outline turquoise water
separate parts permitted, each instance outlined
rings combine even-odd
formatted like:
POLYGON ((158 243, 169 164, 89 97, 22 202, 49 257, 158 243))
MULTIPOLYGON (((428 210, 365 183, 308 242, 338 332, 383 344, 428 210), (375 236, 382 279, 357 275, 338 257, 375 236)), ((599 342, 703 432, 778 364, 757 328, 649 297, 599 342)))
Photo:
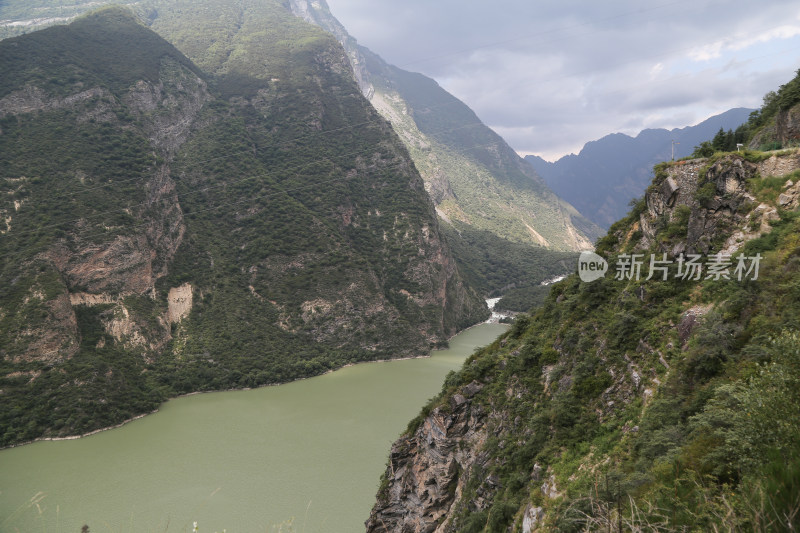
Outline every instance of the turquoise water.
POLYGON ((452 338, 449 349, 434 352, 431 358, 356 365, 319 377, 256 390, 202 394, 170 400, 156 413, 117 428, 77 440, 36 443, 0 452, 0 531, 77 533, 85 523, 92 532, 190 532, 196 520, 199 532, 242 532, 353 533, 363 530, 392 443, 429 398, 438 393, 447 372, 457 368, 475 348, 491 343, 507 326, 483 323, 452 338))

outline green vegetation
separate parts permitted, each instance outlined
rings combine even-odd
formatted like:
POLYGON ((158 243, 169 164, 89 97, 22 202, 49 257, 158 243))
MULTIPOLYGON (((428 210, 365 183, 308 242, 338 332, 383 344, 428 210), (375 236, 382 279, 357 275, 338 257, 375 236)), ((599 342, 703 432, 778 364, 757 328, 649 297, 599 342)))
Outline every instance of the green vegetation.
POLYGON ((703 142, 695 148, 691 156, 692 158, 705 157, 711 157, 717 152, 729 152, 737 150, 737 144, 745 144, 748 139, 750 128, 749 124, 744 124, 736 128, 736 131, 731 130, 725 131, 721 128, 712 140, 703 142))
POLYGON ((205 72, 121 8, 105 8, 69 24, 0 42, 0 95, 16 94, 21 107, 0 119, 0 215, 0 391, 0 447, 41 437, 83 433, 151 411, 164 399, 181 393, 265 385, 319 374, 352 362, 422 353, 489 314, 475 292, 465 286, 457 271, 429 258, 448 257, 430 200, 402 144, 359 93, 335 39, 295 17, 278 2, 238 3, 236 9, 249 8, 248 22, 229 34, 202 31, 212 18, 233 16, 228 2, 174 2, 150 16, 149 23, 184 33, 176 42, 197 52, 205 72), (192 287, 192 310, 180 322, 167 316, 169 290, 187 283, 192 287), (213 41, 226 51, 221 57, 202 48, 213 41))
MULTIPOLYGON (((480 231, 490 231, 502 239, 565 251, 587 247, 603 234, 598 227, 556 196, 533 171, 501 138, 483 124, 468 107, 438 86, 432 79, 391 66, 352 39, 346 43, 349 53, 362 55, 368 81, 374 86, 376 97, 373 101, 403 139, 415 165, 431 188, 431 196, 441 212, 451 219, 465 223, 480 231), (563 229, 570 225, 586 239, 580 243, 563 229)), ((259 91, 263 80, 297 78, 313 56, 320 39, 331 39, 320 32, 310 32, 306 24, 288 14, 288 10, 279 2, 205 0, 198 9, 188 1, 145 0, 131 6, 150 27, 176 46, 205 72, 221 75, 220 90, 241 94, 259 91), (265 53, 271 58, 253 68, 248 59, 254 52, 265 53), (281 24, 258 24, 267 18, 281 24)), ((63 6, 52 0, 9 0, 0 4, 0 18, 13 20, 72 16, 109 1, 63 6)), ((34 25, 0 28, 0 38, 40 28, 34 25)), ((329 12, 322 19, 332 19, 329 12)))
POLYGON ((770 177, 756 178, 749 181, 748 188, 759 202, 765 202, 769 204, 773 204, 777 203, 778 196, 782 192, 787 181, 791 180, 796 183, 800 176, 800 170, 787 175, 776 177, 770 177))
POLYGON ((359 47, 352 51, 364 57, 364 67, 375 92, 373 103, 405 141, 408 150, 425 181, 434 202, 445 219, 462 223, 480 232, 490 232, 504 240, 563 251, 574 251, 583 245, 563 228, 571 226, 590 243, 601 234, 599 228, 584 218, 573 208, 558 198, 535 173, 500 137, 481 122, 471 109, 445 91, 432 79, 391 66, 367 49, 359 47))
POLYGON ((525 163, 495 134, 479 121, 471 110, 428 78, 391 67, 365 49, 357 49, 366 56, 366 64, 376 95, 373 102, 403 138, 432 198, 444 220, 441 224, 446 233, 460 270, 485 296, 504 296, 497 309, 526 311, 543 301, 548 289, 539 285, 543 281, 572 270, 577 254, 573 251, 581 247, 588 248, 599 233, 599 229, 554 195, 525 163), (586 238, 582 243, 565 232, 565 225, 574 227, 586 238))
POLYGON ((726 132, 721 129, 711 141, 704 141, 694 149, 692 157, 711 157, 716 152, 728 152, 737 150, 737 142, 746 146, 753 144, 756 139, 756 145, 751 147, 761 151, 779 150, 790 146, 784 146, 768 129, 773 128, 778 114, 789 110, 800 102, 800 69, 797 74, 790 82, 783 85, 776 91, 771 91, 764 96, 762 107, 758 110, 753 112, 746 123, 740 126, 734 131, 730 130, 726 132))
MULTIPOLYGON (((508 289, 503 295, 502 299, 495 305, 495 309, 499 311, 527 312, 536 307, 543 305, 551 289, 551 285, 541 285, 541 281, 539 284, 525 285, 508 289)), ((501 319, 501 322, 507 321, 510 319, 501 319)))
POLYGON ((181 65, 199 74, 199 70, 170 44, 159 38, 136 21, 132 13, 118 8, 104 8, 81 17, 74 23, 67 26, 54 26, 36 34, 37 46, 25 46, 26 37, 13 38, 2 41, 2 54, 0 58, 0 68, 4 74, 0 80, 0 98, 27 85, 38 87, 53 96, 65 96, 80 92, 81 88, 105 87, 118 96, 138 80, 159 82, 162 58, 169 57, 179 61, 181 65), (112 45, 119 42, 138 43, 135 47, 120 47, 112 45))
MULTIPOLYGON (((473 355, 460 371, 449 376, 440 395, 424 408, 422 415, 436 407, 447 410, 452 396, 475 380, 485 386, 472 400, 490 414, 486 417, 488 441, 480 452, 487 454, 469 475, 462 497, 448 515, 449 529, 459 531, 521 531, 522 512, 530 506, 543 508, 546 531, 790 531, 800 526, 800 472, 796 466, 800 449, 800 364, 800 283, 800 212, 781 211, 770 233, 747 243, 741 251, 748 257, 762 255, 758 280, 681 280, 673 263, 668 280, 616 280, 611 276, 586 284, 573 275, 553 287, 543 307, 517 318, 511 330, 497 342, 473 355), (542 485, 552 474, 559 496, 545 496, 542 485), (493 494, 484 510, 476 513, 473 502, 493 494)), ((635 236, 620 244, 614 234, 628 235, 645 207, 642 201, 599 242, 598 251, 613 264, 617 254, 629 252, 635 236)), ((678 207, 673 222, 662 226, 656 240, 671 243, 686 235, 687 209, 678 207)), ((750 190, 761 201, 771 202, 787 177, 752 180, 750 190)))
MULTIPOLYGON (((518 164, 518 157, 509 150, 502 152, 499 160, 489 153, 503 141, 480 123, 474 113, 427 78, 390 67, 377 58, 367 53, 376 90, 385 94, 398 89, 412 108, 432 110, 422 114, 398 113, 393 125, 396 130, 420 140, 407 144, 411 156, 423 176, 445 173, 457 202, 451 198, 438 202, 436 190, 431 193, 443 212, 456 215, 453 224, 461 234, 455 237, 448 224, 441 225, 448 233, 451 246, 462 274, 470 270, 469 280, 471 285, 485 294, 501 292, 511 298, 506 305, 515 310, 528 310, 542 295, 521 296, 528 286, 570 270, 573 256, 550 252, 530 244, 535 241, 525 223, 533 225, 541 232, 549 246, 557 250, 574 249, 574 243, 563 243, 563 216, 570 213, 538 179, 527 174, 528 166, 518 164), (396 81, 392 89, 385 85, 387 79, 396 81), (524 216, 520 213, 537 213, 536 219, 524 216), (570 266, 564 269, 565 258, 570 266)), ((242 16, 238 9, 225 3, 214 3, 214 11, 219 17, 213 21, 196 16, 187 18, 186 14, 194 9, 190 4, 180 2, 158 7, 158 16, 152 20, 152 28, 169 39, 207 71, 247 73, 238 63, 233 67, 228 59, 232 47, 240 47, 236 57, 243 57, 252 42, 229 34, 242 16)), ((259 38, 271 42, 285 43, 273 34, 278 30, 259 27, 259 38)), ((290 17, 281 23, 293 32, 306 31, 303 23, 290 17)), ((269 51, 279 56, 269 65, 296 64, 283 56, 287 48, 269 51)), ((299 74, 295 68, 290 72, 273 71, 268 76, 282 80, 299 74)), ((276 7, 246 4, 247 13, 261 13, 276 7)), ((579 214, 573 213, 571 221, 592 235, 591 223, 581 224, 579 214)), ((319 36, 302 33, 295 39, 307 42, 319 36)), ((285 11, 269 13, 269 17, 287 17, 285 11)))
POLYGON ((505 240, 488 231, 478 231, 465 224, 456 222, 452 225, 443 224, 442 228, 455 257, 460 271, 473 287, 489 297, 503 297, 496 305, 496 309, 523 312, 530 310, 533 306, 542 304, 549 290, 549 286, 541 286, 542 282, 573 272, 577 261, 578 252, 560 252, 505 240))
POLYGON ((750 138, 755 137, 759 130, 763 128, 773 121, 778 113, 782 111, 786 111, 790 109, 800 102, 800 69, 792 80, 785 84, 780 86, 779 91, 771 91, 764 96, 761 109, 753 113, 748 121, 747 125, 751 133, 750 138))

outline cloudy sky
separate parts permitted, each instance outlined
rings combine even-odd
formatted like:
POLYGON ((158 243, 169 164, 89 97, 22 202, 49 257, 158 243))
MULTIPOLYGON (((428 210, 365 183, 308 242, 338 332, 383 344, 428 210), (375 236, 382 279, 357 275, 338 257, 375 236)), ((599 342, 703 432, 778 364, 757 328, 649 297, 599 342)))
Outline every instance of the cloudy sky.
POLYGON ((327 0, 331 11, 358 41, 396 66, 428 75, 467 104, 521 154, 538 154, 550 160, 579 151, 583 144, 615 131, 634 135, 646 128, 671 128, 691 125, 734 107, 760 107, 764 94, 793 78, 800 65, 800 4, 795 0, 608 0, 604 2, 561 0, 327 0))

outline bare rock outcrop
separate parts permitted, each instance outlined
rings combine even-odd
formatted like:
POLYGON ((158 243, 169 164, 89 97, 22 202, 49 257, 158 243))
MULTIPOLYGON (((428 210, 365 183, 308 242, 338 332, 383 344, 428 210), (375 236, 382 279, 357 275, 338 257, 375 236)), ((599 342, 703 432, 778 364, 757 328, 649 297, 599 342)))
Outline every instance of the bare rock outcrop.
POLYGON ((748 145, 748 148, 757 149, 770 143, 776 143, 783 146, 796 146, 800 139, 800 106, 795 106, 788 109, 782 109, 777 112, 774 122, 766 126, 756 135, 753 138, 748 145))
MULTIPOLYGON (((19 363, 34 361, 45 362, 49 364, 57 364, 72 357, 79 350, 79 340, 77 319, 70 302, 69 295, 65 292, 60 292, 54 297, 49 299, 41 292, 34 288, 24 302, 23 306, 40 304, 44 315, 43 319, 40 324, 36 326, 30 325, 22 329, 15 335, 12 344, 23 347, 21 354, 11 358, 12 362, 19 363)), ((13 310, 0 309, 0 318, 5 312, 13 310)), ((4 354, 6 348, 11 346, 0 348, 0 354, 4 354)))
POLYGON ((96 87, 75 93, 62 98, 52 97, 40 88, 29 85, 20 90, 15 91, 0 99, 0 117, 20 115, 42 111, 49 111, 66 108, 76 108, 88 101, 105 97, 110 97, 110 93, 102 88, 96 87))
MULTIPOLYGON (((646 249, 656 242, 662 251, 672 256, 677 256, 684 253, 693 254, 723 253, 732 255, 747 241, 771 230, 769 222, 778 218, 776 208, 755 203, 755 198, 747 190, 747 181, 758 176, 780 176, 800 168, 797 152, 788 152, 775 155, 759 163, 753 163, 735 154, 721 158, 709 166, 707 160, 700 159, 681 162, 668 168, 666 177, 649 189, 645 196, 647 209, 640 215, 639 224, 643 236, 637 248, 646 249), (667 225, 677 220, 682 216, 686 217, 686 232, 685 237, 672 241, 657 240, 657 234, 667 225), (722 242, 715 242, 720 234, 730 235, 722 242)), ((785 188, 783 200, 788 207, 795 200, 793 186, 785 188)))
POLYGON ((430 533, 447 531, 448 513, 462 496, 466 480, 476 465, 480 465, 486 458, 481 452, 488 436, 484 410, 461 394, 455 394, 450 399, 448 408, 436 408, 424 419, 419 427, 413 434, 402 437, 392 447, 383 486, 366 524, 368 533, 400 532, 407 533, 430 533))
POLYGON ((206 103, 212 99, 205 82, 187 68, 174 60, 163 59, 162 70, 158 84, 141 80, 132 86, 123 100, 129 109, 143 117, 145 129, 155 147, 168 154, 172 154, 185 142, 191 132, 191 128, 197 115, 206 103))
MULTIPOLYGON (((62 237, 40 252, 34 260, 45 263, 44 270, 56 272, 64 293, 46 296, 47 291, 34 290, 31 298, 40 299, 47 312, 36 326, 20 330, 15 342, 26 347, 16 358, 21 362, 36 360, 55 362, 70 358, 77 350, 81 342, 74 307, 112 306, 100 316, 106 333, 123 344, 153 350, 162 347, 170 337, 168 327, 142 327, 145 320, 123 304, 122 300, 129 296, 153 297, 157 280, 167 275, 169 265, 184 236, 185 228, 182 211, 170 169, 171 154, 186 140, 201 109, 211 97, 204 82, 182 64, 164 58, 158 84, 139 80, 120 99, 105 88, 94 87, 66 96, 54 96, 35 86, 27 86, 0 99, 0 117, 66 109, 74 111, 87 120, 98 120, 122 127, 114 111, 126 109, 138 115, 139 125, 163 161, 141 177, 145 200, 125 211, 140 222, 131 231, 116 233, 116 228, 106 227, 109 237, 97 240, 91 219, 78 219, 62 233, 62 237)), ((181 287, 162 312, 176 322, 186 316, 191 306, 191 286, 187 292, 181 287)), ((19 177, 20 184, 25 186, 27 178, 19 177)), ((15 210, 19 210, 22 203, 16 202, 15 210)))
POLYGON ((189 315, 193 306, 193 289, 191 284, 186 283, 178 287, 171 288, 168 295, 168 301, 167 322, 171 324, 178 323, 189 315))

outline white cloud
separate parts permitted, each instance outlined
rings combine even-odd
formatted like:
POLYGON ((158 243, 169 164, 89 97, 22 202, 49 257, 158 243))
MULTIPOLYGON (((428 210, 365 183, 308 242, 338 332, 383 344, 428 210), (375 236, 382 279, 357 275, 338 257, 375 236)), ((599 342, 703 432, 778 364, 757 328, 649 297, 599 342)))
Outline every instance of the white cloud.
POLYGON ((657 79, 659 75, 664 69, 664 64, 660 62, 659 62, 652 67, 650 71, 650 79, 653 80, 657 79))
POLYGON ((735 36, 693 49, 689 53, 689 57, 695 61, 707 61, 722 57, 723 53, 729 51, 738 51, 745 50, 755 45, 767 43, 777 40, 786 40, 800 35, 800 25, 782 25, 764 31, 758 32, 754 35, 748 36, 735 36))
POLYGON ((553 156, 579 150, 584 143, 616 131, 634 134, 644 127, 683 127, 735 107, 757 107, 765 93, 790 80, 800 65, 800 20, 796 0, 762 0, 756 7, 748 0, 663 0, 643 7, 640 0, 609 0, 600 4, 577 0, 496 0, 492 2, 462 2, 454 0, 328 0, 332 11, 361 43, 397 66, 429 75, 468 105, 518 151, 553 156))

